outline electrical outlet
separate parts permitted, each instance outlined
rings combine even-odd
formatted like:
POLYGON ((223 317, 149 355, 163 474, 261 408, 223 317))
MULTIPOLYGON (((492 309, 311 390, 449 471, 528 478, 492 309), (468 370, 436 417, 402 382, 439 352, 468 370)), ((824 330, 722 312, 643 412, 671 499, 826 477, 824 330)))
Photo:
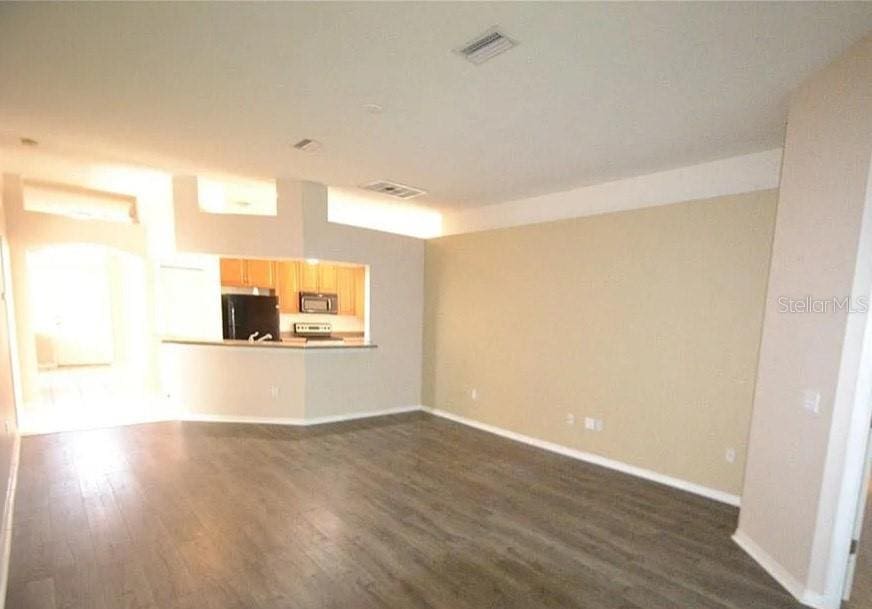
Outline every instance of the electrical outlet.
POLYGON ((575 415, 569 412, 566 416, 566 424, 569 425, 574 425, 575 423, 575 415))
POLYGON ((598 432, 603 430, 604 426, 603 420, 595 418, 589 417, 585 417, 585 429, 598 432))
POLYGON ((279 395, 279 387, 275 386, 271 386, 270 390, 271 396, 273 399, 277 399, 279 395))
POLYGON ((729 463, 735 463, 736 459, 736 450, 733 448, 727 448, 725 455, 725 460, 729 463))
POLYGON ((478 399, 478 392, 477 388, 473 388, 470 392, 470 396, 473 401, 477 401, 478 399))

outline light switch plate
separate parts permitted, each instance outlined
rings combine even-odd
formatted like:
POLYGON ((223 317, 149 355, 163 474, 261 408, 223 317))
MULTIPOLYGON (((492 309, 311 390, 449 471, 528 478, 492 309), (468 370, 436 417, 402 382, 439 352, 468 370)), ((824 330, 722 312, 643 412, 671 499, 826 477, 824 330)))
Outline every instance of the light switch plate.
POLYGON ((814 414, 818 414, 820 411, 820 401, 821 399, 820 392, 810 389, 806 389, 803 394, 803 405, 804 409, 814 414))

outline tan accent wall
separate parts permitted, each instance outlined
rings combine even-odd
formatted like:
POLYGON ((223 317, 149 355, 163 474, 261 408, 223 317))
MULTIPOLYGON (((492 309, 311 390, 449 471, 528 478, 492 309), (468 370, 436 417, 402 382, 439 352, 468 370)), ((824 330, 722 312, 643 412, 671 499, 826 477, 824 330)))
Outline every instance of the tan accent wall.
POLYGON ((427 242, 425 276, 424 404, 515 432, 589 452, 732 494, 740 493, 763 312, 777 192, 769 190, 647 209, 448 237, 427 242), (602 432, 584 431, 585 416, 604 420, 602 432), (736 463, 728 463, 724 456, 729 447, 737 451, 736 463), (569 413, 577 417, 574 426, 565 423, 569 413))

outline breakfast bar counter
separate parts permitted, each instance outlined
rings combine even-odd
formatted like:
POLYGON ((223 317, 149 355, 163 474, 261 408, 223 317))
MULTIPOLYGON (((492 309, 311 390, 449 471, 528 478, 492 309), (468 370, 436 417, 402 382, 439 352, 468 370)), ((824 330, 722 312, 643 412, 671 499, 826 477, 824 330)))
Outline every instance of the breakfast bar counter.
POLYGON ((187 338, 163 337, 160 342, 172 344, 251 348, 324 350, 329 349, 372 349, 378 346, 373 343, 365 341, 360 338, 341 338, 334 340, 308 340, 304 338, 284 338, 280 341, 268 341, 254 342, 243 340, 197 339, 187 338))

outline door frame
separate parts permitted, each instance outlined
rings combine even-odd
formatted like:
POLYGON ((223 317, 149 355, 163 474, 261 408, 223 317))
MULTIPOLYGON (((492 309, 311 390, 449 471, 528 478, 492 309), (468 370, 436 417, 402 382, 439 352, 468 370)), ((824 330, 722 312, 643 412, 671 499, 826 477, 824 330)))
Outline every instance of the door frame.
MULTIPOLYGON (((858 559, 859 545, 864 527, 866 510, 869 508, 868 501, 870 486, 872 482, 872 425, 870 425, 869 438, 867 444, 866 461, 860 495, 857 505, 854 529, 852 539, 852 544, 844 586, 842 600, 848 601, 852 593, 858 559)), ((869 531, 865 531, 867 535, 872 533, 869 531)))

